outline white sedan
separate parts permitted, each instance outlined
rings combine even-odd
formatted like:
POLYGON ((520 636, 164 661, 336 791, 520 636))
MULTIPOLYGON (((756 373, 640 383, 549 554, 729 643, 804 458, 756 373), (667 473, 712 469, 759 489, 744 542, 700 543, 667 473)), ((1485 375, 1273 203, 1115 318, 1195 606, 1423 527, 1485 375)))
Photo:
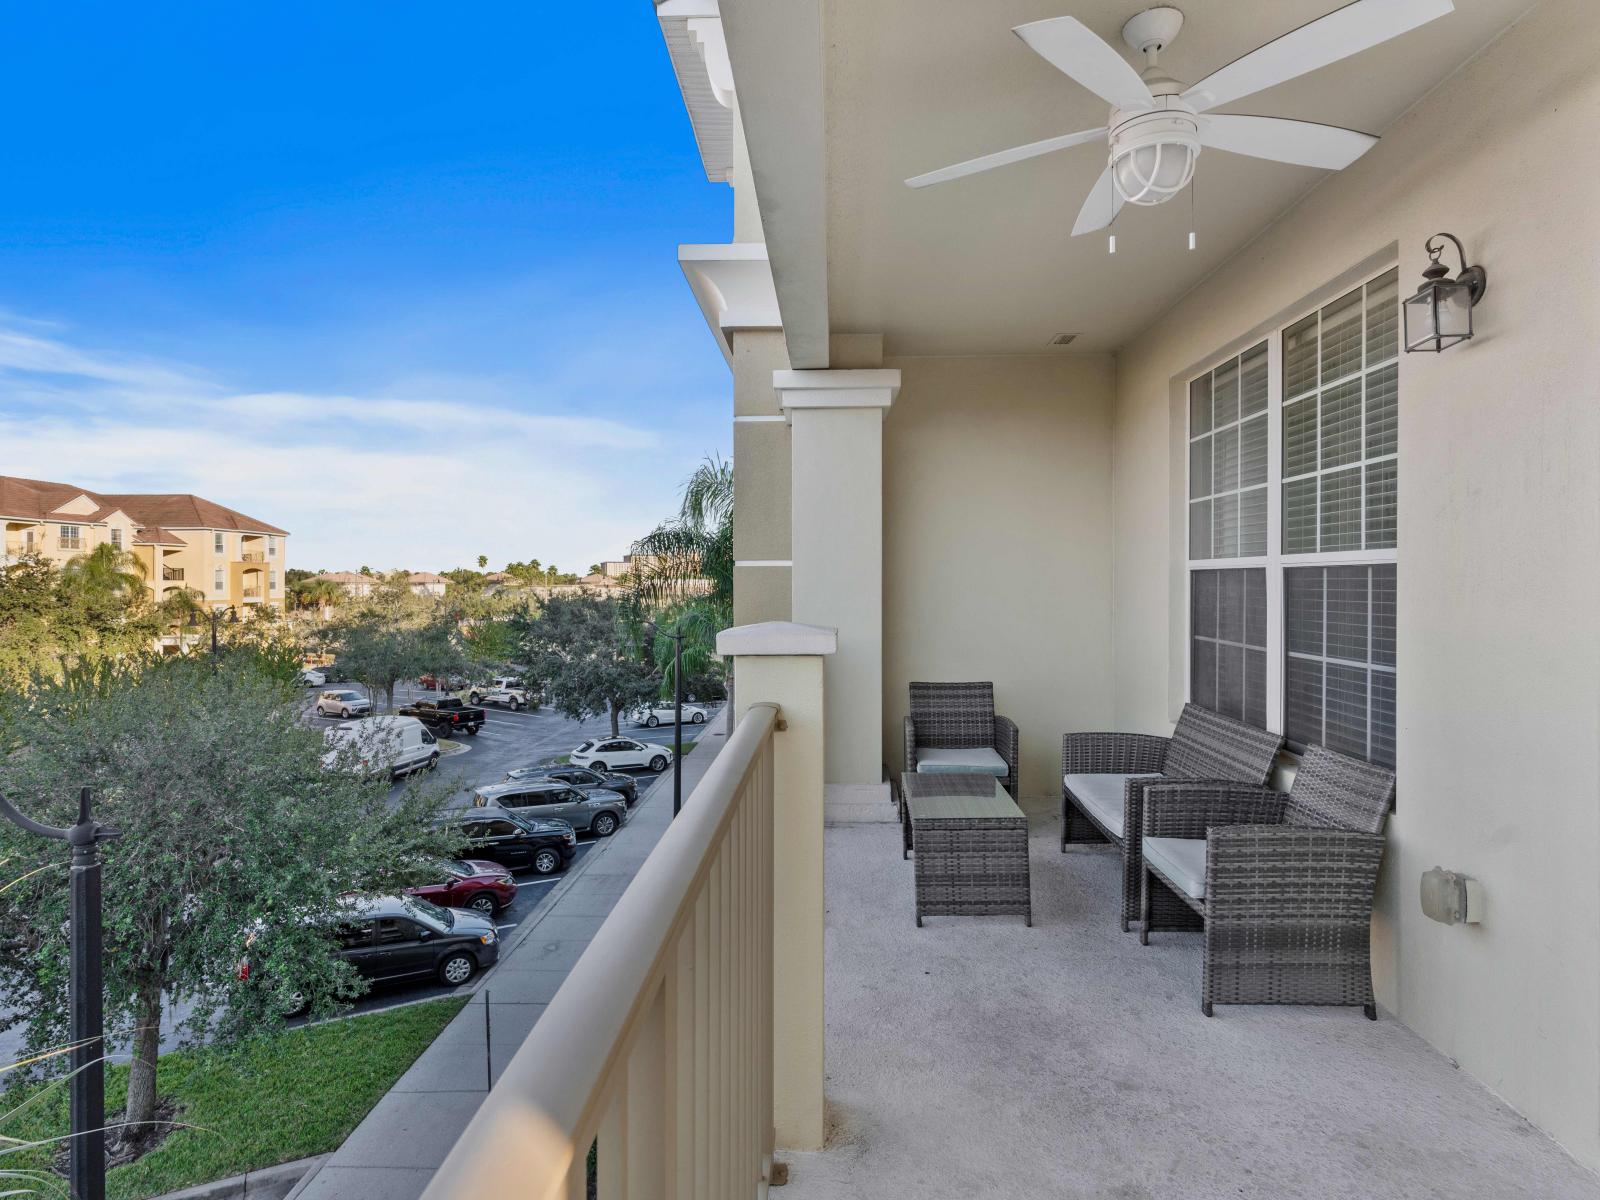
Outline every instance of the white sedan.
POLYGON ((327 682, 326 672, 309 667, 302 670, 300 674, 300 681, 304 686, 313 687, 323 687, 327 682))
POLYGON ((673 762, 673 754, 669 748, 625 737, 607 738, 587 740, 570 753, 570 762, 600 772, 622 768, 646 768, 659 774, 673 762))
MULTIPOLYGON (((639 707, 629 712, 629 719, 633 724, 654 728, 664 724, 669 726, 674 723, 674 708, 671 703, 658 703, 652 705, 639 707)), ((704 724, 708 718, 707 710, 699 706, 685 703, 682 709, 683 721, 697 725, 704 724)))

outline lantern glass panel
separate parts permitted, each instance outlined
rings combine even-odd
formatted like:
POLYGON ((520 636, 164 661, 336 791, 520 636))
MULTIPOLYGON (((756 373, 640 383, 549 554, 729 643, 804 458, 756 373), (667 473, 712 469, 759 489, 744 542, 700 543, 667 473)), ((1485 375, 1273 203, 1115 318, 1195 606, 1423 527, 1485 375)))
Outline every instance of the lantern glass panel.
POLYGON ((1403 306, 1407 349, 1411 351, 1427 350, 1436 352, 1473 336, 1472 328, 1470 287, 1466 284, 1440 279, 1406 300, 1403 306))

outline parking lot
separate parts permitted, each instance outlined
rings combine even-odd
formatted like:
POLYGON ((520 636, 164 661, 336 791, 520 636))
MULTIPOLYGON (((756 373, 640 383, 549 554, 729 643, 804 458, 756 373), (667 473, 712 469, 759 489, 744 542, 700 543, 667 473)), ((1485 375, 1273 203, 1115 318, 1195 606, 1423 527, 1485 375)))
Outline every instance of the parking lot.
MULTIPOLYGON (((452 786, 451 804, 469 806, 474 788, 501 781, 508 770, 569 752, 586 738, 610 734, 610 719, 601 717, 579 722, 549 710, 513 712, 486 705, 486 726, 474 737, 459 738, 465 749, 445 754, 431 778, 452 786)), ((526 872, 518 877, 517 899, 495 918, 501 937, 511 935, 517 926, 534 914, 562 875, 542 878, 526 872)), ((353 1006, 356 1013, 448 994, 456 989, 445 985, 421 983, 376 988, 353 1006)), ((622 734, 671 748, 674 733, 670 725, 655 729, 635 728, 624 721, 620 728, 622 734)), ((0 1063, 11 1061, 21 1052, 22 1029, 14 1028, 0 1034, 0 1063)), ((169 1006, 163 1020, 163 1049, 175 1044, 175 1024, 184 1017, 185 1006, 169 1006)), ((396 688, 395 707, 435 694, 407 683, 396 688)), ((722 706, 710 706, 712 720, 705 725, 684 727, 685 747, 717 720, 722 706)), ((650 771, 638 771, 640 800, 643 804, 653 784, 650 771)), ((575 866, 595 843, 588 835, 579 835, 575 866)), ((338 720, 307 715, 316 727, 332 727, 338 720)), ((306 688, 308 708, 323 688, 306 688)), ((658 777, 670 791, 671 769, 658 777)))

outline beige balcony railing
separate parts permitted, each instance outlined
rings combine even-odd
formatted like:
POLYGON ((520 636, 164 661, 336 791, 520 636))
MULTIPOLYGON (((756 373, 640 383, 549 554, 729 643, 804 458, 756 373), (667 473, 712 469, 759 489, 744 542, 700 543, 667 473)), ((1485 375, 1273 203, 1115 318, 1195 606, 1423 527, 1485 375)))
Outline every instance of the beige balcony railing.
POLYGON ((162 580, 167 581, 182 582, 185 578, 185 568, 179 567, 164 567, 162 569, 162 580))
POLYGON ((262 590, 258 587, 247 587, 242 589, 241 595, 243 599, 247 601, 254 600, 260 600, 262 597, 262 590))
POLYGON ((488 1196, 564 1200, 585 1195, 589 1147, 597 1146, 597 1197, 756 1197, 765 1193, 773 1146, 774 733, 777 705, 753 704, 569 975, 431 1182, 424 1200, 476 1200, 488 1196))
POLYGON ((245 562, 265 562, 266 556, 264 552, 260 551, 244 551, 241 556, 241 560, 245 562))

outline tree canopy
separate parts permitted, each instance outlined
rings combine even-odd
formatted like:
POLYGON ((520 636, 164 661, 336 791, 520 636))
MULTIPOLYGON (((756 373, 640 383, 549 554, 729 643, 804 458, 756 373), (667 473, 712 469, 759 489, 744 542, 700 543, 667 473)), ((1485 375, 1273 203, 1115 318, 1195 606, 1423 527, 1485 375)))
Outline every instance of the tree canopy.
POLYGON ((613 737, 618 733, 620 713, 651 698, 659 688, 655 675, 626 626, 622 603, 611 597, 579 594, 546 598, 536 618, 522 617, 514 621, 516 641, 520 648, 525 679, 538 682, 547 692, 552 707, 577 721, 601 714, 609 715, 613 737))

